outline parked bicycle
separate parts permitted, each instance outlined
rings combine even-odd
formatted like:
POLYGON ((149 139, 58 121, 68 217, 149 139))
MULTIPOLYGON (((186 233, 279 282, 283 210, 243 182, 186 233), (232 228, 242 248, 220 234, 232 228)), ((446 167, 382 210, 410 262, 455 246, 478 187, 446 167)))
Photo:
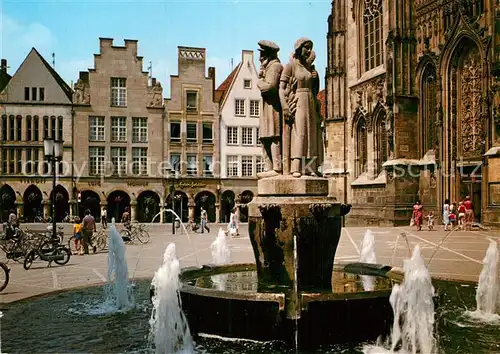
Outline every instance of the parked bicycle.
POLYGON ((7 259, 11 259, 18 262, 22 262, 29 251, 32 247, 33 242, 36 237, 36 235, 29 230, 22 230, 18 228, 9 231, 8 226, 4 223, 3 231, 0 235, 0 248, 5 254, 7 259))
POLYGON ((66 212, 65 217, 64 217, 62 222, 67 223, 74 223, 78 217, 76 216, 70 216, 69 213, 66 212))
POLYGON ((39 223, 50 223, 52 222, 52 218, 50 216, 46 218, 39 214, 40 215, 35 216, 34 221, 34 222, 39 223))
POLYGON ((148 243, 150 240, 150 236, 148 232, 145 228, 144 224, 131 224, 131 228, 122 230, 121 234, 123 239, 125 240, 129 240, 133 243, 137 239, 140 243, 144 244, 148 243))
POLYGON ((10 270, 6 264, 2 262, 0 262, 0 292, 1 292, 6 288, 8 284, 10 279, 10 274, 9 276, 10 270))
POLYGON ((59 242, 59 238, 52 238, 48 240, 44 237, 42 237, 37 247, 29 252, 26 257, 23 265, 24 269, 28 270, 31 266, 34 261, 39 258, 43 261, 49 262, 48 263, 47 267, 51 267, 52 261, 59 265, 64 265, 68 263, 71 256, 71 252, 68 248, 64 246, 59 242))

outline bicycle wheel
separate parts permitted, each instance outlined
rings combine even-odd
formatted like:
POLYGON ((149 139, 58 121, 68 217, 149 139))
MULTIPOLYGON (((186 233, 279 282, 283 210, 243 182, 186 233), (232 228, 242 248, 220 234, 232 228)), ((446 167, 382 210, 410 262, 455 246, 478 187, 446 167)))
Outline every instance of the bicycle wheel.
POLYGON ((9 276, 10 270, 7 266, 7 265, 1 262, 0 263, 0 292, 4 290, 5 289, 9 282, 10 277, 9 276))
POLYGON ((71 257, 71 253, 69 249, 63 246, 59 247, 58 247, 55 252, 57 255, 61 255, 65 257, 62 259, 54 259, 54 262, 59 265, 64 265, 68 263, 71 257))
POLYGON ((95 244, 98 252, 103 251, 107 246, 107 238, 103 235, 99 235, 99 237, 95 240, 95 244))
POLYGON ((31 251, 26 257, 24 261, 24 262, 23 266, 25 270, 29 270, 32 264, 35 259, 36 253, 35 255, 35 251, 31 251))
POLYGON ((149 233, 145 230, 139 230, 136 234, 136 238, 138 239, 140 243, 145 244, 149 242, 150 241, 150 237, 149 233))

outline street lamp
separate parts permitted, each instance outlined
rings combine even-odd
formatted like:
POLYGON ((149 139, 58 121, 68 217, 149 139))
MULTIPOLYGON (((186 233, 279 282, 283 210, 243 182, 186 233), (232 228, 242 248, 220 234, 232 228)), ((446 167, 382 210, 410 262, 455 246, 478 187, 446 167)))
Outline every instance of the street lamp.
POLYGON ((44 140, 44 152, 45 156, 51 163, 52 174, 53 178, 52 199, 52 237, 55 238, 57 237, 56 222, 55 203, 56 205, 56 194, 55 190, 56 186, 56 163, 62 159, 63 149, 63 141, 50 138, 44 140))
POLYGON ((172 212, 173 210, 172 217, 172 233, 175 234, 175 222, 176 218, 174 212, 175 214, 175 181, 178 177, 177 171, 173 168, 170 175, 171 177, 170 194, 172 202, 172 212))

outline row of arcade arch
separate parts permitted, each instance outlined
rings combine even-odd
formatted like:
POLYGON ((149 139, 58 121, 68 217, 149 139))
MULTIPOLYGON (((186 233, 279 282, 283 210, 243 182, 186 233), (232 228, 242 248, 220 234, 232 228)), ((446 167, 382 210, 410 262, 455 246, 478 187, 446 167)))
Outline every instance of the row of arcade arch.
MULTIPOLYGON (((50 194, 43 192, 35 185, 28 186, 22 195, 17 191, 19 198, 16 197, 16 191, 6 183, 0 188, 0 222, 6 222, 11 209, 21 214, 21 219, 25 222, 34 222, 38 216, 43 218, 52 215, 52 203, 48 202, 52 200, 52 193, 56 192, 56 221, 61 222, 68 215, 78 215, 82 218, 87 208, 99 222, 102 206, 106 207, 108 222, 112 217, 119 222, 126 208, 132 205, 132 214, 138 222, 172 222, 172 215, 167 209, 172 209, 186 223, 191 215, 196 220, 200 218, 201 208, 206 209, 209 222, 216 222, 217 205, 216 195, 209 191, 201 191, 190 201, 188 195, 182 191, 175 191, 174 196, 168 195, 163 204, 158 193, 148 190, 141 192, 133 203, 128 192, 116 190, 107 195, 100 195, 92 190, 81 190, 80 200, 72 206, 72 199, 64 186, 58 184, 50 194), (21 203, 23 208, 18 208, 21 203)), ((240 210, 240 220, 246 223, 248 216, 248 210, 246 206, 253 198, 253 193, 248 190, 237 196, 230 190, 226 190, 220 196, 220 222, 229 222, 231 212, 237 204, 240 210)), ((72 193, 77 194, 76 190, 72 193)))

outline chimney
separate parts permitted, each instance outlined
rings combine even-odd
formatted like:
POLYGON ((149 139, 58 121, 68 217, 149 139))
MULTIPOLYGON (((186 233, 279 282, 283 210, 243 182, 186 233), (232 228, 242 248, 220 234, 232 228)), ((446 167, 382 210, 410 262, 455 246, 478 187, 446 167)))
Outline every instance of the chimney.
POLYGON ((209 79, 212 79, 212 88, 213 96, 215 99, 215 84, 216 86, 215 77, 215 67, 209 67, 208 70, 208 75, 209 79))
POLYGON ((151 86, 154 86, 156 83, 157 79, 155 78, 151 78, 151 86))
POLYGON ((1 59, 0 71, 1 70, 3 72, 7 72, 7 60, 5 59, 1 59))

